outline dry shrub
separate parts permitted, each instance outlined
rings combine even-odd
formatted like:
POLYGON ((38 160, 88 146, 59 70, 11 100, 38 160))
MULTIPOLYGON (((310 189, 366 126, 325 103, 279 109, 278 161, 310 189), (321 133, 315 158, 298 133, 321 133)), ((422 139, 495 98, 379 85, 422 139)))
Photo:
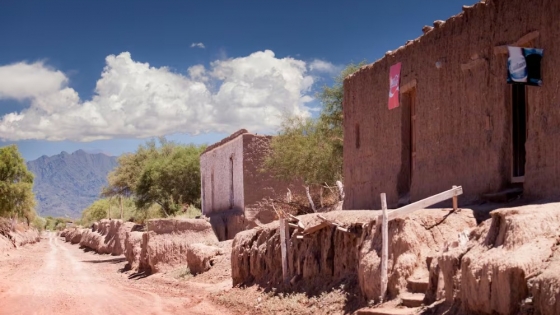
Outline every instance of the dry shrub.
POLYGON ((344 283, 338 287, 312 295, 302 292, 293 292, 289 293, 277 292, 273 290, 268 291, 256 286, 242 288, 236 287, 229 290, 221 292, 216 295, 211 297, 215 302, 239 313, 266 314, 350 314, 364 305, 357 295, 348 292, 352 286, 358 286, 354 283, 344 283))
MULTIPOLYGON (((302 194, 294 194, 289 202, 287 198, 279 199, 269 199, 266 203, 274 205, 274 206, 277 211, 291 214, 295 216, 307 214, 314 212, 309 203, 307 196, 302 194)), ((335 210, 339 202, 339 196, 335 186, 333 189, 323 188, 322 199, 322 208, 321 205, 321 197, 320 188, 311 189, 311 196, 318 212, 327 212, 335 210)))

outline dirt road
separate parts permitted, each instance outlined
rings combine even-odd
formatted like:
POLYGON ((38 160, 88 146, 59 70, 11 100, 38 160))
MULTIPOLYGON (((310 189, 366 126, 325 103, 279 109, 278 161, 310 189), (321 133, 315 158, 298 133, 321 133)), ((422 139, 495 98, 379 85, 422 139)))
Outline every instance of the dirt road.
POLYGON ((44 235, 40 243, 13 250, 0 255, 0 315, 35 314, 179 314, 228 314, 228 311, 212 304, 206 297, 214 291, 220 289, 220 285, 208 286, 201 284, 187 283, 154 275, 146 278, 138 278, 118 270, 125 265, 124 258, 106 255, 98 255, 91 252, 85 252, 78 248, 62 241, 51 233, 44 235))

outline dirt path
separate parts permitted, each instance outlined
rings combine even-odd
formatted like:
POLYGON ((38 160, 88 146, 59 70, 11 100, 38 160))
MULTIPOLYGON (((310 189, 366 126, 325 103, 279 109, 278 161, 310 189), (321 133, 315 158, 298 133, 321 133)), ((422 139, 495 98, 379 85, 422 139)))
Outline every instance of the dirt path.
POLYGON ((214 291, 223 288, 224 284, 212 286, 181 282, 154 276, 138 279, 119 271, 125 264, 124 258, 106 255, 99 255, 89 252, 84 252, 78 248, 62 241, 51 233, 45 235, 40 243, 32 245, 0 255, 0 315, 35 314, 188 314, 230 314, 227 310, 211 304, 206 297, 214 291))

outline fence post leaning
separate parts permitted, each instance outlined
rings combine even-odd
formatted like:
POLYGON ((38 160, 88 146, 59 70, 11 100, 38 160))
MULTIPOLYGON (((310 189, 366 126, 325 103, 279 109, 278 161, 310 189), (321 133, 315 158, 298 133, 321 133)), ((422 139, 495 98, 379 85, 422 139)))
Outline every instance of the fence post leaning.
POLYGON ((283 280, 286 284, 290 279, 288 264, 288 249, 289 251, 288 244, 289 231, 288 222, 286 218, 280 218, 279 223, 280 242, 281 248, 282 270, 283 276, 283 280))
POLYGON ((381 282, 380 289, 380 302, 384 301, 387 289, 387 285, 388 281, 387 276, 388 254, 388 222, 386 193, 381 193, 382 219, 381 231, 382 233, 382 240, 381 263, 381 273, 380 278, 381 282))

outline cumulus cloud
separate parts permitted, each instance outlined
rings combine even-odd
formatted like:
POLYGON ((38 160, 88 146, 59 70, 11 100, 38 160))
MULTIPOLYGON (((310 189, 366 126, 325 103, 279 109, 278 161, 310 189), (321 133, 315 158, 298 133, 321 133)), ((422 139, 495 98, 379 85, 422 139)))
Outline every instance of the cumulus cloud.
POLYGON ((331 74, 335 74, 341 71, 341 67, 340 66, 336 66, 330 62, 318 59, 314 59, 316 60, 311 61, 309 65, 309 69, 314 72, 319 72, 331 74))
POLYGON ((193 48, 199 48, 204 49, 205 47, 206 46, 202 43, 200 42, 198 43, 192 43, 190 47, 193 48))
POLYGON ((200 65, 191 66, 185 74, 176 73, 165 67, 157 68, 145 63, 134 61, 128 52, 108 56, 100 78, 97 82, 93 98, 83 101, 76 91, 69 87, 67 78, 62 72, 48 67, 41 63, 19 63, 0 67, 0 98, 23 100, 28 98, 30 106, 22 111, 7 114, 0 118, 0 138, 14 141, 28 139, 87 141, 116 138, 142 138, 177 133, 197 134, 203 132, 230 132, 243 128, 256 132, 269 132, 279 125, 283 113, 307 116, 311 113, 306 104, 313 100, 311 96, 314 77, 310 74, 311 66, 300 60, 289 58, 277 58, 272 51, 267 50, 254 53, 248 56, 215 61, 207 67, 200 65))
POLYGON ((0 67, 0 99, 10 99, 22 100, 30 98, 36 98, 48 95, 54 91, 58 91, 68 83, 68 79, 62 72, 51 69, 45 66, 43 62, 38 62, 30 64, 21 62, 0 67))

